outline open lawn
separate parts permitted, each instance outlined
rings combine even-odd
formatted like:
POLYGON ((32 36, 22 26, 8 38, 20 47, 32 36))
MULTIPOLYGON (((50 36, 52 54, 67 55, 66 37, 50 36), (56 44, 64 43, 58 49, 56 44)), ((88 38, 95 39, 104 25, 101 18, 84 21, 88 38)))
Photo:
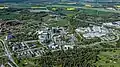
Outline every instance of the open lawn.
POLYGON ((49 25, 50 27, 54 27, 58 26, 62 27, 63 26, 68 26, 68 21, 65 19, 59 19, 58 21, 50 22, 49 25))
POLYGON ((100 52, 99 56, 98 54, 99 58, 98 62, 95 63, 95 65, 97 65, 99 67, 99 66, 106 67, 112 67, 110 66, 115 67, 120 67, 120 50, 111 50, 113 51, 100 52))

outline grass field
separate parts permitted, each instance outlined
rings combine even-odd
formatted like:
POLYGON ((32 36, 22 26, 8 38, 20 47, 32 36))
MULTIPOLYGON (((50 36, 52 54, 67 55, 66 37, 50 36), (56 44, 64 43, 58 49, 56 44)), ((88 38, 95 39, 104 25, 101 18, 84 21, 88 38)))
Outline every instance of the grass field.
POLYGON ((58 26, 62 27, 63 26, 67 26, 68 25, 68 21, 65 19, 59 19, 58 21, 50 22, 49 25, 50 27, 54 27, 58 26))
POLYGON ((96 63, 94 64, 97 65, 99 67, 99 66, 106 67, 120 67, 120 50, 114 50, 112 51, 100 52, 99 56, 100 60, 96 63))

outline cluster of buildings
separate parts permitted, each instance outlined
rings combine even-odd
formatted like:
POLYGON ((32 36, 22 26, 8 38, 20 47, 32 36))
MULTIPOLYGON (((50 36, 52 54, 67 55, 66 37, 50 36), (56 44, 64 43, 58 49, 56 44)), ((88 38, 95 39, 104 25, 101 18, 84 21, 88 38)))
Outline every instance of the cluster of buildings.
POLYGON ((44 51, 39 49, 30 49, 32 50, 27 50, 19 52, 17 52, 18 56, 17 54, 17 58, 22 58, 25 57, 23 58, 28 57, 36 57, 40 56, 44 54, 44 51))
POLYGON ((28 43, 26 40, 25 42, 21 42, 17 43, 19 42, 13 43, 8 43, 12 45, 11 48, 10 46, 11 51, 16 53, 18 58, 27 57, 33 57, 40 56, 44 53, 43 49, 38 48, 37 45, 38 44, 33 44, 33 43, 28 41, 28 43))
POLYGON ((11 47, 12 51, 15 52, 25 50, 29 48, 22 42, 23 43, 13 43, 11 47))
POLYGON ((111 34, 101 37, 101 40, 104 41, 112 41, 117 39, 117 38, 114 34, 111 34))
POLYGON ((76 32, 79 32, 83 34, 83 37, 88 38, 100 37, 105 35, 111 32, 110 31, 110 30, 102 26, 91 26, 89 27, 78 27, 80 28, 76 29, 76 32))
POLYGON ((54 27, 50 28, 46 28, 43 30, 42 31, 38 31, 39 36, 38 36, 40 40, 40 41, 43 45, 47 45, 49 48, 56 49, 60 49, 62 45, 68 45, 66 44, 70 45, 70 44, 74 45, 74 41, 76 41, 77 40, 75 36, 73 35, 75 34, 69 34, 64 27, 54 27))
POLYGON ((74 34, 72 34, 68 32, 67 33, 68 29, 67 27, 56 27, 46 28, 48 27, 41 29, 41 31, 37 31, 39 40, 35 40, 20 42, 9 42, 10 47, 9 45, 11 51, 15 53, 17 56, 17 58, 21 58, 25 57, 23 58, 30 57, 35 57, 43 55, 46 51, 45 52, 44 47, 41 46, 46 46, 46 48, 51 49, 54 51, 59 50, 61 50, 62 47, 65 51, 66 50, 70 48, 73 49, 74 45, 75 45, 75 41, 77 41, 77 39, 74 34))
POLYGON ((116 21, 118 22, 107 23, 103 23, 104 26, 113 27, 120 28, 120 21, 116 21))

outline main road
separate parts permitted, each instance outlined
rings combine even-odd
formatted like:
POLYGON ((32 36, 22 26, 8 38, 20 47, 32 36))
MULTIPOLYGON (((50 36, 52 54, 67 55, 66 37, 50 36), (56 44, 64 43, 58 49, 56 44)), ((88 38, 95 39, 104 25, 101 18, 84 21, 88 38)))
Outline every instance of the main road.
POLYGON ((14 60, 11 55, 11 53, 7 47, 6 43, 5 45, 5 40, 4 42, 1 38, 0 41, 2 43, 1 47, 2 45, 4 49, 6 54, 5 54, 9 59, 15 66, 15 67, 19 67, 14 61, 14 60))

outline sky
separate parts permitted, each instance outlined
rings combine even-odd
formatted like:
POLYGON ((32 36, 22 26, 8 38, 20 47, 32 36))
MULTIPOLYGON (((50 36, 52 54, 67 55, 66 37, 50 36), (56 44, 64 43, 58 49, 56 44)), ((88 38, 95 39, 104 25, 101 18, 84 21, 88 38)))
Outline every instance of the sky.
POLYGON ((0 2, 3 2, 5 0, 0 0, 0 2))

